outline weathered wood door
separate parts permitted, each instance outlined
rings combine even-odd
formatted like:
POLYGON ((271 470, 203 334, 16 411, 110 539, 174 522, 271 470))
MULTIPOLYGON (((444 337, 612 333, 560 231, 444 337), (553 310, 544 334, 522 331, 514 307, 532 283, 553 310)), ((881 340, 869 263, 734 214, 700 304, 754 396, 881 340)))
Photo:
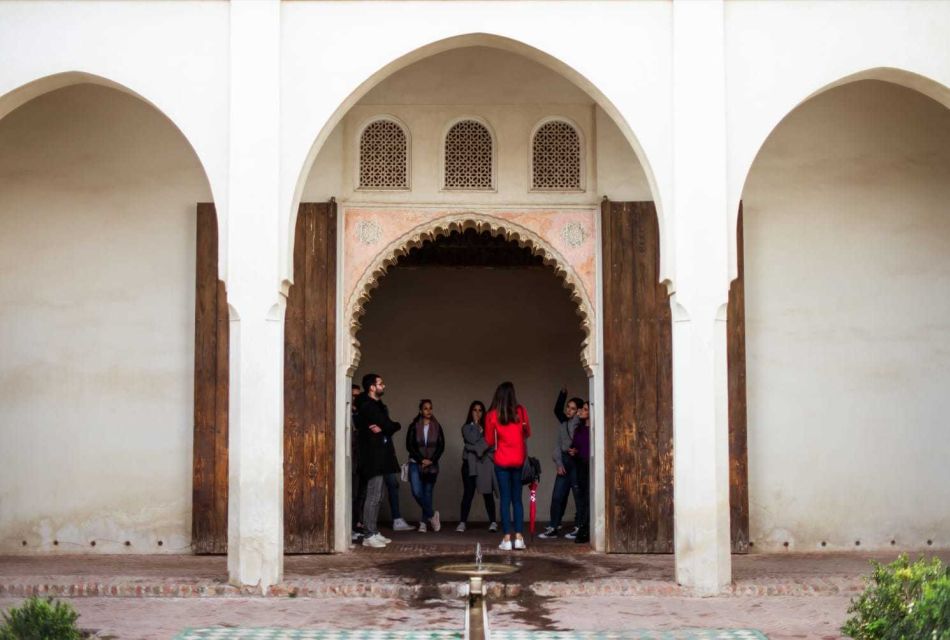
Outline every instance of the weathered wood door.
POLYGON ((749 503, 747 449, 746 359, 745 346, 744 263, 743 211, 740 203, 737 227, 737 278, 731 283, 727 312, 727 344, 729 423, 730 493, 731 533, 732 550, 736 553, 747 553, 749 546, 749 503))
MULTIPOLYGON (((656 212, 652 202, 604 202, 602 207, 604 290, 604 375, 605 399, 607 551, 612 552, 643 553, 666 553, 673 552, 672 341, 669 296, 659 281, 659 239, 656 212)), ((746 407, 744 278, 742 213, 740 206, 738 226, 738 276, 730 288, 727 323, 731 535, 733 552, 748 552, 749 530, 746 407)))
POLYGON ((214 203, 198 203, 197 208, 194 409, 192 543, 194 552, 198 554, 221 554, 227 551, 229 351, 229 318, 225 284, 218 279, 218 238, 216 214, 214 203))
POLYGON ((665 286, 659 282, 659 236, 656 212, 653 202, 610 202, 605 199, 602 206, 604 313, 604 346, 606 514, 606 543, 608 553, 671 553, 673 549, 672 333, 669 297, 665 286))
POLYGON ((294 262, 294 284, 289 290, 285 319, 284 389, 284 521, 286 553, 319 553, 332 551, 334 475, 334 459, 336 287, 336 204, 332 201, 328 203, 304 203, 300 205, 295 231, 294 262))

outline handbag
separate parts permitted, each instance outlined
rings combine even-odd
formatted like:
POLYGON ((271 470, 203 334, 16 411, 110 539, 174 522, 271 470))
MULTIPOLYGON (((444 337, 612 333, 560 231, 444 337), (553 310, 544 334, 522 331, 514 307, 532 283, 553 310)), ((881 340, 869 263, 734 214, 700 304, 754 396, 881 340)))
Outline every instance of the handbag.
MULTIPOLYGON (((541 466, 540 462, 537 458, 526 455, 525 461, 522 470, 522 485, 527 485, 533 482, 539 482, 541 475, 541 466)), ((525 447, 527 452, 527 439, 525 439, 525 447)))
POLYGON ((534 457, 526 456, 525 462, 522 469, 522 485, 527 485, 540 480, 541 474, 541 465, 539 460, 534 457))

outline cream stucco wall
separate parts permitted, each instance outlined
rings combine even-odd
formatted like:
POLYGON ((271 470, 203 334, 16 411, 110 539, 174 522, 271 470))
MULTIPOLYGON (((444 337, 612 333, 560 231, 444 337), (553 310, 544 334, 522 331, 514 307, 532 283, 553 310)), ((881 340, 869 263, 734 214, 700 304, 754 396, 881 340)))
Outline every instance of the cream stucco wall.
POLYGON ((195 233, 195 202, 210 200, 209 187, 195 154, 175 127, 149 105, 124 93, 91 85, 76 85, 41 96, 0 120, 0 509, 0 551, 5 552, 180 552, 189 550, 191 519, 195 233))
POLYGON ((755 161, 744 192, 748 347, 749 464, 752 538, 757 549, 781 549, 786 540, 792 549, 853 548, 858 540, 862 548, 903 547, 950 546, 950 431, 946 428, 950 407, 950 294, 950 110, 912 90, 877 81, 865 81, 833 89, 803 104, 779 125, 755 161))
MULTIPOLYGON (((579 362, 582 334, 575 306, 551 270, 539 267, 506 269, 425 267, 392 269, 383 279, 367 309, 358 336, 362 344, 362 361, 354 381, 371 371, 383 376, 388 388, 385 399, 393 418, 404 426, 396 438, 396 451, 401 463, 407 460, 404 436, 422 398, 433 399, 435 415, 446 430, 447 445, 435 494, 435 505, 444 520, 458 520, 462 490, 460 474, 462 443, 460 429, 471 401, 477 399, 489 406, 496 386, 505 379, 514 382, 519 400, 527 409, 533 426, 528 451, 542 463, 542 482, 538 491, 538 523, 547 522, 554 474, 552 458, 557 422, 553 415, 554 401, 562 385, 567 385, 572 395, 588 398, 588 380, 579 362), (499 290, 517 302, 518 316, 491 312, 499 302, 499 290)), ((405 483, 401 487, 402 517, 417 522, 421 512, 405 483)), ((469 521, 486 521, 483 500, 477 495, 469 521)), ((573 517, 574 507, 572 498, 567 517, 573 517)))

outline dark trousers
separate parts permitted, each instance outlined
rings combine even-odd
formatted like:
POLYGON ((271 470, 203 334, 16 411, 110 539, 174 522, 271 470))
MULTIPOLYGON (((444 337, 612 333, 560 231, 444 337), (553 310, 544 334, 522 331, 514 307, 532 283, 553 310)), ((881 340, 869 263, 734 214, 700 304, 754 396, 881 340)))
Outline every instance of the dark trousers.
POLYGON ((496 466, 495 471, 499 486, 502 528, 505 535, 513 532, 522 533, 524 525, 524 512, 522 498, 522 467, 509 468, 496 466))
POLYGON ((569 497, 572 491, 574 494, 575 506, 579 506, 576 470, 576 466, 574 458, 562 452, 562 464, 566 471, 565 475, 556 475, 551 499, 549 527, 556 528, 560 526, 567 507, 569 497))
POLYGON ((589 535, 590 525, 590 464, 588 459, 578 459, 575 464, 577 483, 575 497, 577 508, 576 524, 581 530, 589 535))
MULTIPOLYGON (((467 522, 472 504, 477 488, 477 476, 469 475, 469 469, 467 460, 464 460, 462 466, 463 496, 461 504, 460 521, 464 523, 467 522)), ((496 522, 496 508, 493 494, 491 492, 483 494, 486 511, 490 522, 496 522)))

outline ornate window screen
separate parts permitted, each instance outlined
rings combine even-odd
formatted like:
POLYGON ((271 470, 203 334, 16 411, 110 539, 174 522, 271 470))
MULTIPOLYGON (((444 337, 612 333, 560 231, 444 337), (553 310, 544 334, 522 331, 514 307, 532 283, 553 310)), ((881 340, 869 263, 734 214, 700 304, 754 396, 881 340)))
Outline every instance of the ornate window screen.
POLYGON ((494 186, 493 175, 493 140, 490 132, 484 125, 474 120, 462 120, 451 127, 446 135, 444 150, 444 188, 462 190, 491 190, 494 186))
POLYGON ((387 119, 379 119, 365 127, 360 137, 359 152, 359 189, 409 189, 408 166, 408 146, 406 133, 398 123, 387 119))
POLYGON ((569 123, 559 120, 553 120, 542 125, 536 132, 532 142, 532 188, 540 190, 582 190, 581 161, 581 140, 575 128, 569 123))

